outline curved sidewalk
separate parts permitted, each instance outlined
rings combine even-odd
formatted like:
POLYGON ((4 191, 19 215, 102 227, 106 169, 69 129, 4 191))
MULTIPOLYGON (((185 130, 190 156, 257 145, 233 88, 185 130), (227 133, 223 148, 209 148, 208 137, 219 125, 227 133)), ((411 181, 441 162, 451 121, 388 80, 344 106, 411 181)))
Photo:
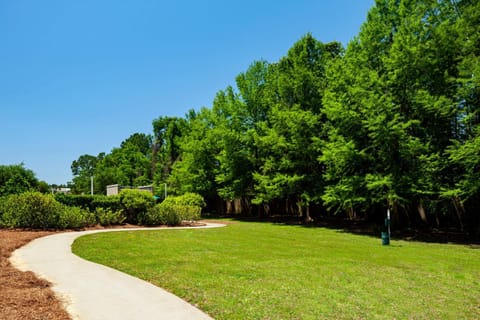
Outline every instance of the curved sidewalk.
MULTIPOLYGON (((170 230, 165 228, 136 228, 134 229, 111 229, 61 233, 39 238, 16 250, 9 259, 15 267, 23 271, 31 271, 52 283, 52 289, 63 302, 66 309, 74 319, 91 320, 163 319, 186 319, 190 320, 201 319, 212 319, 208 315, 176 296, 162 289, 147 282, 108 267, 84 260, 71 252, 71 245, 75 239, 83 235, 101 232, 130 231, 141 230, 170 230)), ((194 227, 197 228, 211 228, 224 226, 220 224, 209 223, 204 227, 194 227)))

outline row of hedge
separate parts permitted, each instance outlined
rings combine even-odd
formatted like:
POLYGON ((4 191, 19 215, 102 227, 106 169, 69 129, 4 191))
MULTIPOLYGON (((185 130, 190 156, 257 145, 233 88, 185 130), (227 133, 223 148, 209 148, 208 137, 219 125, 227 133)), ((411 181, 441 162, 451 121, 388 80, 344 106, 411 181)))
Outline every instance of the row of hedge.
POLYGON ((94 211, 98 208, 109 209, 114 211, 122 209, 121 208, 118 196, 94 195, 73 195, 69 194, 57 193, 54 198, 59 202, 65 205, 72 207, 79 207, 90 210, 90 211, 94 211))
POLYGON ((54 196, 37 192, 26 192, 21 194, 8 196, 0 199, 0 227, 9 228, 56 229, 81 228, 99 224, 106 226, 127 223, 152 226, 157 225, 177 225, 184 221, 191 221, 199 219, 201 211, 205 204, 202 197, 196 194, 187 194, 177 197, 170 197, 157 205, 154 198, 147 192, 136 190, 123 190, 120 195, 111 197, 103 196, 90 196, 58 195, 54 196))

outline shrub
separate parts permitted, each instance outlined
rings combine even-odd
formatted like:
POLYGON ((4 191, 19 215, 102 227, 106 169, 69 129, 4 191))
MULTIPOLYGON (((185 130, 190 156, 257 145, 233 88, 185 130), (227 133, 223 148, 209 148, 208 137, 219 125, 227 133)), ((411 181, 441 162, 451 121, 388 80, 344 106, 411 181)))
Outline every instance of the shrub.
POLYGON ((191 221, 198 220, 200 217, 202 208, 198 206, 190 205, 179 205, 181 206, 176 206, 176 209, 182 221, 191 221))
POLYGON ((166 210, 164 206, 158 204, 148 210, 140 223, 144 225, 175 225, 179 223, 175 215, 173 210, 166 210), (172 214, 169 217, 169 211, 172 214))
POLYGON ((81 208, 79 207, 75 207, 63 206, 63 209, 60 214, 57 228, 83 228, 83 227, 95 225, 96 222, 95 215, 86 209, 81 208))
POLYGON ((59 202, 67 206, 74 207, 80 207, 86 209, 92 210, 92 208, 93 196, 89 195, 75 195, 58 193, 56 194, 55 195, 55 199, 59 202))
POLYGON ((63 209, 61 204, 56 201, 52 195, 46 194, 42 194, 38 192, 27 192, 17 195, 10 195, 2 202, 3 212, 2 218, 0 222, 3 227, 16 228, 14 227, 41 229, 55 228, 59 227, 59 218, 63 209))
POLYGON ((149 210, 147 212, 141 224, 150 225, 157 225, 159 224, 173 226, 178 225, 182 222, 182 218, 180 214, 180 209, 179 211, 180 206, 168 203, 164 203, 158 204, 149 210))
POLYGON ((150 193, 145 191, 125 189, 121 191, 119 197, 121 206, 124 213, 126 217, 126 222, 136 224, 145 220, 144 217, 149 209, 151 209, 155 204, 154 198, 150 193))
POLYGON ((197 206, 201 208, 205 208, 206 204, 203 197, 201 195, 194 193, 186 193, 183 195, 178 197, 179 199, 179 204, 189 206, 197 206))
POLYGON ((126 217, 123 211, 119 210, 106 209, 101 207, 97 207, 95 211, 95 215, 98 222, 103 226, 115 225, 119 225, 123 223, 126 219, 126 217))
POLYGON ((121 210, 120 200, 119 196, 94 195, 93 198, 91 210, 92 212, 99 208, 105 209, 109 209, 112 211, 117 211, 121 210))
POLYGON ((81 195, 59 194, 55 195, 56 200, 65 205, 73 207, 79 207, 90 210, 92 213, 98 208, 110 209, 115 211, 121 209, 119 200, 119 196, 93 195, 81 195))
POLYGON ((178 225, 183 221, 191 221, 199 219, 202 209, 201 205, 205 205, 202 197, 193 193, 178 197, 170 197, 164 200, 162 203, 158 204, 147 211, 140 223, 147 225, 151 225, 164 224, 173 226, 174 225, 178 225))
POLYGON ((34 172, 24 167, 22 163, 17 165, 0 165, 0 196, 7 196, 13 194, 20 194, 27 191, 32 190, 36 188, 39 182, 35 176, 34 172))
POLYGON ((205 208, 206 204, 202 196, 198 194, 194 193, 185 193, 184 195, 178 196, 171 196, 166 198, 162 203, 167 203, 177 205, 193 206, 197 206, 201 208, 205 208))
POLYGON ((6 197, 0 197, 0 227, 2 224, 2 220, 3 212, 5 211, 5 207, 6 197))

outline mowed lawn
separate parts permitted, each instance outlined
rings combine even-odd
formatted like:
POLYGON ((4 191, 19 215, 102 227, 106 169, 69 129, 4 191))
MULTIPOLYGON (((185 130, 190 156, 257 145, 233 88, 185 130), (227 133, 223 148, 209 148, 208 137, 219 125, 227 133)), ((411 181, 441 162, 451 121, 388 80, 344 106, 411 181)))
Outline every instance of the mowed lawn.
POLYGON ((82 257, 114 268, 151 282, 179 296, 202 309, 216 319, 480 319, 480 249, 469 246, 392 241, 392 246, 382 246, 380 238, 354 235, 335 230, 261 223, 239 222, 217 229, 141 231, 102 233, 80 237, 73 245, 73 251, 82 257))

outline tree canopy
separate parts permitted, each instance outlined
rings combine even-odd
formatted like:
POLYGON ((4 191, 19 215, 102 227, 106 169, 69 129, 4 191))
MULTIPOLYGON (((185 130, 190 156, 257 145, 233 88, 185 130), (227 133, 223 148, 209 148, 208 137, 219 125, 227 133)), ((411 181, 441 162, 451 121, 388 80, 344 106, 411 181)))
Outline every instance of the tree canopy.
POLYGON ((14 194, 19 194, 28 191, 39 190, 44 191, 44 182, 40 182, 36 177, 33 171, 29 169, 25 168, 23 164, 19 164, 15 165, 0 165, 0 197, 9 195, 14 194))

